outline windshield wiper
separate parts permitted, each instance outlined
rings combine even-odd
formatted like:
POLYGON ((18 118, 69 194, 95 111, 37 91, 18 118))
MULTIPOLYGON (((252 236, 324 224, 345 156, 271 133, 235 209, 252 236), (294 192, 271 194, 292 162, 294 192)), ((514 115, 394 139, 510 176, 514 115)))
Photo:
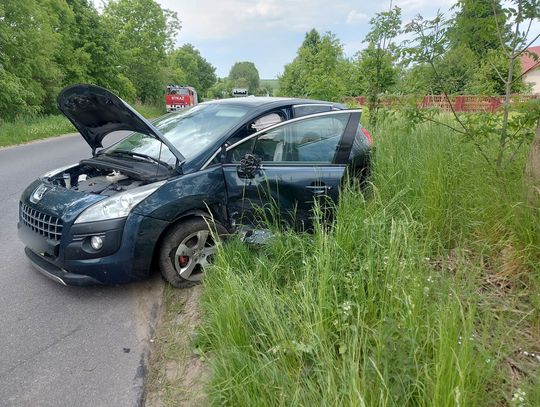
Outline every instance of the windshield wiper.
POLYGON ((165 167, 170 170, 174 169, 173 168, 170 164, 166 163, 166 162, 146 154, 139 153, 126 150, 113 150, 113 151, 105 153, 103 154, 106 155, 126 155, 132 157, 138 157, 147 160, 152 161, 165 167))

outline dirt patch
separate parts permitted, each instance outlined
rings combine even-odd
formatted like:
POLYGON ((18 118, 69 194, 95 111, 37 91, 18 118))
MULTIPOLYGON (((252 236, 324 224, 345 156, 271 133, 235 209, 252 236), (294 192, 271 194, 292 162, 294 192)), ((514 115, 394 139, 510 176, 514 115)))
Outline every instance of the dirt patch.
MULTIPOLYGON (((137 393, 137 405, 141 404, 144 398, 144 394, 145 382, 147 378, 148 366, 151 350, 151 345, 158 325, 162 303, 164 283, 159 276, 154 276, 146 280, 132 285, 130 289, 134 291, 134 295, 137 300, 135 310, 135 326, 138 342, 138 348, 142 350, 138 369, 134 378, 133 385, 137 393)), ((124 348, 124 352, 129 353, 132 349, 124 348)))
POLYGON ((163 318, 154 340, 154 348, 150 362, 150 370, 145 403, 146 407, 179 406, 185 407, 206 405, 207 401, 204 386, 208 378, 208 370, 204 361, 194 352, 192 343, 200 318, 199 300, 202 292, 201 285, 190 289, 174 289, 167 287, 165 294, 165 300, 163 318))

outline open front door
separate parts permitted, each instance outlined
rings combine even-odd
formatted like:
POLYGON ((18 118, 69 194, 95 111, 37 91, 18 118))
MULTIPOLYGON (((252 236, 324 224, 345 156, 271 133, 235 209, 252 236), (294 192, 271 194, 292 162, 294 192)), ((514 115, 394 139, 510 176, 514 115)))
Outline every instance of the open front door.
POLYGON ((226 163, 223 167, 225 181, 227 187, 229 216, 232 223, 237 225, 256 226, 266 217, 275 221, 291 223, 298 227, 308 227, 311 223, 313 202, 324 197, 337 201, 340 187, 345 173, 355 135, 359 125, 360 111, 353 110, 327 112, 291 120, 256 133, 227 149, 226 163))

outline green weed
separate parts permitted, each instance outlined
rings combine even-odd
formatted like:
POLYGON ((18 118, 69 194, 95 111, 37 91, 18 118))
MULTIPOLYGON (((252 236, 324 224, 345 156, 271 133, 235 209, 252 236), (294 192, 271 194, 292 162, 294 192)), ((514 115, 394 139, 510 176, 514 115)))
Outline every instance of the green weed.
POLYGON ((204 282, 202 305, 204 314, 197 345, 209 355, 213 378, 207 387, 210 399, 215 405, 255 406, 283 405, 420 406, 535 405, 539 404, 537 387, 540 364, 529 355, 539 351, 538 281, 540 212, 523 201, 522 156, 503 174, 494 174, 468 144, 442 127, 424 124, 409 132, 406 124, 398 119, 382 124, 377 131, 372 184, 367 194, 353 185, 344 188, 331 226, 319 224, 311 234, 298 234, 276 227, 276 238, 263 247, 250 247, 236 240, 224 246, 204 282))

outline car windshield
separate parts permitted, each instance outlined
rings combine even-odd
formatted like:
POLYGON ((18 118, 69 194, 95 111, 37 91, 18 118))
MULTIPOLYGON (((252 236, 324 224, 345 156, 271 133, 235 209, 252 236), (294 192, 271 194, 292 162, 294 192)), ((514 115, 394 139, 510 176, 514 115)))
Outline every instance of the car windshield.
MULTIPOLYGON (((225 105, 223 104, 212 103, 198 105, 180 112, 166 115, 152 123, 164 137, 168 139, 187 160, 196 156, 217 141, 228 131, 242 120, 248 111, 246 107, 225 105)), ((158 140, 150 136, 140 133, 133 133, 104 152, 106 154, 125 152, 149 156, 172 165, 176 162, 176 157, 158 140)))

